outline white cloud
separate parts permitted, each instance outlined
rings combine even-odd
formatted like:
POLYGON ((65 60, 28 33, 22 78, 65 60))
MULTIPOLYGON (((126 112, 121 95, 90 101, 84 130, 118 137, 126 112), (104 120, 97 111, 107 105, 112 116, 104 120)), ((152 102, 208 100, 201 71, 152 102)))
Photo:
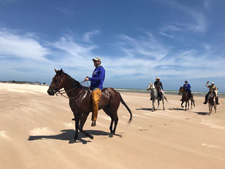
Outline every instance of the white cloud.
MULTIPOLYGON (((116 45, 117 49, 124 52, 124 54, 111 57, 112 56, 102 56, 102 65, 106 68, 107 79, 114 78, 128 82, 133 79, 147 79, 158 76, 165 79, 169 79, 170 77, 191 79, 207 77, 225 77, 223 69, 225 60, 222 55, 214 60, 209 56, 213 55, 213 46, 207 44, 203 44, 204 51, 202 52, 196 49, 184 50, 176 51, 174 47, 167 46, 153 35, 147 32, 145 36, 141 36, 137 38, 125 35, 121 35, 116 45), (205 50, 210 50, 211 52, 205 52, 205 50)), ((1 32, 0 37, 0 56, 2 65, 0 69, 11 81, 14 77, 43 79, 51 79, 54 73, 53 68, 59 69, 62 68, 73 77, 81 81, 86 76, 91 76, 94 67, 92 61, 95 56, 95 49, 100 47, 92 43, 87 45, 86 43, 79 40, 75 40, 71 36, 67 35, 54 42, 48 42, 47 46, 44 46, 35 38, 18 35, 8 32, 1 32), (50 59, 45 59, 48 53, 52 58, 50 59), (18 59, 16 61, 10 60, 13 57, 18 59)))
POLYGON ((91 38, 95 35, 101 34, 100 33, 100 31, 98 30, 93 30, 93 31, 85 33, 83 39, 85 42, 91 42, 91 38))
POLYGON ((32 38, 27 36, 14 34, 10 32, 4 30, 0 30, 0 54, 1 56, 14 57, 24 59, 44 60, 46 60, 45 57, 45 55, 49 54, 50 52, 47 48, 43 47, 39 42, 32 38))

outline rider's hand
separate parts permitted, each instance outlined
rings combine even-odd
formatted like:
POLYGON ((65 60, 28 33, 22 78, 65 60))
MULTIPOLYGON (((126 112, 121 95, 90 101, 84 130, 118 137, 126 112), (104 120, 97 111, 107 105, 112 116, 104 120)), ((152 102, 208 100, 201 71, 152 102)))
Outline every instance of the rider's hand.
POLYGON ((89 81, 89 78, 87 77, 83 80, 85 81, 89 81))

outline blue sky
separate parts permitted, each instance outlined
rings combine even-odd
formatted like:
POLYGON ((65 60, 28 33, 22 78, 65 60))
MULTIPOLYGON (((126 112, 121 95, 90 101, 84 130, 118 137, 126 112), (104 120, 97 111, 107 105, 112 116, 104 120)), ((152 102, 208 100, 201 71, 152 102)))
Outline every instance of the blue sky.
POLYGON ((106 70, 105 87, 126 88, 136 88, 145 89, 149 82, 154 82, 156 77, 160 77, 164 85, 165 90, 178 90, 185 80, 188 80, 194 91, 207 91, 205 84, 207 80, 212 81, 218 86, 220 91, 225 91, 225 70, 224 66, 225 62, 225 23, 224 19, 225 13, 225 0, 219 0, 101 0, 1 0, 0 3, 0 80, 13 80, 36 81, 50 83, 53 76, 55 75, 54 68, 63 70, 77 80, 81 81, 87 76, 91 76, 94 67, 91 59, 97 56, 102 57, 102 64, 106 70))

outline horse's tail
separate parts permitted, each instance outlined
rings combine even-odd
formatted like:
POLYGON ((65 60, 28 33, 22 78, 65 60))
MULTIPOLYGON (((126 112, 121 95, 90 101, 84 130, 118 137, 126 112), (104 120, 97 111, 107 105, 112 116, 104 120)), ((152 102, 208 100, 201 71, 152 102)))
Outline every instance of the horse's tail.
POLYGON ((164 94, 164 99, 165 99, 167 103, 169 103, 165 95, 164 94))
POLYGON ((128 122, 129 123, 131 123, 132 119, 132 113, 130 109, 126 104, 123 99, 121 95, 120 96, 120 100, 122 104, 126 107, 130 114, 130 118, 128 122))
POLYGON ((194 99, 191 99, 191 101, 194 107, 195 107, 195 103, 194 99))
POLYGON ((165 94, 163 90, 162 91, 162 92, 164 96, 164 98, 168 104, 168 101, 165 94))

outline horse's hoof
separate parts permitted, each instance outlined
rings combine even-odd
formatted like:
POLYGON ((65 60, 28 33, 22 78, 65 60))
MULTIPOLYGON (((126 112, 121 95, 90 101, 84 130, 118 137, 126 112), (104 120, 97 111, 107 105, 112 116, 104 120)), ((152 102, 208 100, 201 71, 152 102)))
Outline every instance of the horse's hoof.
POLYGON ((94 138, 93 135, 89 135, 89 138, 93 139, 94 138))
POLYGON ((76 140, 72 139, 74 140, 70 140, 69 143, 70 144, 72 144, 76 142, 76 140))
POLYGON ((113 137, 113 133, 109 133, 109 137, 112 138, 113 137))

